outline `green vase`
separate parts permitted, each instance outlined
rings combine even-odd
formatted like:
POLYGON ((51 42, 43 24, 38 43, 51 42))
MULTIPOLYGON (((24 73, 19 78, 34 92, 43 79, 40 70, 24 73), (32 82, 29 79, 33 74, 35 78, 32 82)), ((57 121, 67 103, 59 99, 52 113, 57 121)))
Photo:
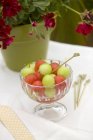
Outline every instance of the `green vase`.
POLYGON ((30 37, 29 33, 31 30, 31 25, 29 24, 30 25, 25 25, 13 28, 12 32, 11 34, 15 36, 15 39, 13 43, 11 43, 13 44, 7 47, 9 48, 5 49, 1 49, 1 52, 5 61, 6 65, 12 70, 16 71, 20 71, 23 67, 29 63, 32 63, 30 62, 35 61, 39 59, 45 59, 47 54, 49 39, 50 39, 50 35, 51 31, 46 31, 45 27, 41 23, 38 27, 37 25, 37 32, 42 33, 45 37, 45 39, 41 38, 36 38, 36 34, 34 33, 30 37))

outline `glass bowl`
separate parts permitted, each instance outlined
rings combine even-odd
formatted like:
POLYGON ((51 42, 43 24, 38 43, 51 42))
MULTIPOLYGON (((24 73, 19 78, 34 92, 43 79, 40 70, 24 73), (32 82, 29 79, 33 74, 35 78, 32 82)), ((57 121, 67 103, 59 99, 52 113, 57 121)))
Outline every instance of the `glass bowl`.
MULTIPOLYGON (((59 100, 63 98, 68 92, 70 88, 72 81, 72 71, 71 67, 67 64, 64 65, 69 68, 70 72, 70 75, 62 82, 58 84, 56 84, 52 86, 36 86, 28 84, 21 75, 20 73, 21 84, 24 91, 30 98, 30 99, 34 100, 39 103, 38 105, 34 107, 33 112, 34 113, 37 115, 38 115, 45 118, 53 121, 57 121, 65 117, 67 113, 67 109, 66 106, 61 103, 57 102, 59 100)), ((55 60, 48 60, 47 59, 48 63, 52 63, 55 62, 61 65, 62 63, 61 61, 55 60)))

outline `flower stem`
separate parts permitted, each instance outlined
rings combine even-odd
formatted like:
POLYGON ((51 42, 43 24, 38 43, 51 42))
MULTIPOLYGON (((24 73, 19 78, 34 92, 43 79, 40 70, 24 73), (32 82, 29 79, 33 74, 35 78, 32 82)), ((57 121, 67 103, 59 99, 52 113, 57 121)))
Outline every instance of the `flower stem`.
POLYGON ((75 13, 79 15, 81 15, 81 13, 77 11, 65 4, 62 4, 62 6, 66 7, 66 8, 75 13))
POLYGON ((32 22, 30 17, 29 16, 30 25, 32 22))

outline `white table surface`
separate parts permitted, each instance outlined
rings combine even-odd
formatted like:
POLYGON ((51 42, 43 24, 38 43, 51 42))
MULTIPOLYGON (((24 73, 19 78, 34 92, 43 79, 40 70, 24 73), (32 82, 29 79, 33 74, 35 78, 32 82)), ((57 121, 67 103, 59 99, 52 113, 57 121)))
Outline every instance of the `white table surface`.
MULTIPOLYGON (((26 112, 30 114, 32 113, 32 109, 37 103, 28 98, 24 93, 24 92, 21 87, 19 75, 19 73, 15 72, 12 71, 7 68, 3 61, 1 54, 0 55, 0 104, 4 105, 8 105, 12 107, 13 109, 26 112)), ((87 76, 91 79, 91 83, 89 88, 86 91, 92 94, 93 97, 92 89, 93 90, 92 86, 93 72, 93 63, 92 65, 93 59, 93 48, 88 47, 80 46, 65 44, 54 42, 51 41, 49 45, 49 48, 47 58, 52 59, 58 59, 63 61, 70 56, 75 52, 79 52, 80 53, 80 57, 74 59, 69 62, 73 70, 73 82, 79 74, 87 74, 87 76)), ((67 127, 71 127, 72 124, 72 128, 77 129, 77 128, 88 132, 91 133, 93 133, 93 120, 90 125, 90 122, 87 122, 87 127, 88 125, 90 126, 91 124, 91 127, 88 127, 84 128, 81 122, 81 125, 76 124, 76 119, 77 119, 77 121, 80 116, 80 113, 77 109, 76 113, 78 112, 79 112, 78 115, 76 114, 77 118, 75 119, 75 113, 73 109, 73 88, 72 86, 68 94, 62 99, 59 101, 66 105, 68 109, 68 116, 63 120, 59 122, 58 121, 58 125, 66 126, 67 127), (73 120, 72 122, 72 117, 74 117, 73 120)), ((93 112, 92 109, 93 103, 91 104, 91 102, 88 102, 91 106, 90 111, 90 116, 93 116, 93 112)), ((88 95, 84 98, 92 98, 90 97, 91 95, 89 94, 90 95, 86 94, 88 95)), ((85 102, 82 101, 82 105, 84 103, 86 106, 87 104, 87 102, 85 102)), ((89 139, 87 140, 91 140, 93 139, 89 139)), ((80 107, 83 108, 82 106, 80 107)), ((66 140, 68 140, 67 138, 66 140)), ((81 110, 82 112, 82 109, 81 110)))

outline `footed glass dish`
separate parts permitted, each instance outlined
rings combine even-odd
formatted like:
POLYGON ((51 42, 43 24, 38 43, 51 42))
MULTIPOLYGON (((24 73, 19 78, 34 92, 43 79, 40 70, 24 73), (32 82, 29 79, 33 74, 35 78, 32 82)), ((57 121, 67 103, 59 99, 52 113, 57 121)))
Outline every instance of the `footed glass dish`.
MULTIPOLYGON (((57 66, 55 70, 53 70, 54 67, 52 67, 52 71, 51 70, 50 74, 42 75, 42 78, 38 80, 36 81, 40 81, 43 82, 43 84, 41 85, 31 84, 26 80, 27 75, 26 76, 23 76, 22 73, 23 69, 25 69, 27 66, 23 68, 21 71, 20 76, 21 80, 21 84, 24 91, 29 97, 30 99, 35 101, 39 103, 38 105, 34 107, 33 112, 33 113, 49 120, 56 121, 58 121, 66 116, 67 112, 67 110, 66 106, 61 103, 57 102, 61 99, 67 94, 70 88, 72 81, 72 77, 73 73, 71 67, 67 64, 66 63, 63 67, 62 65, 61 67, 62 62, 57 60, 45 60, 44 59, 45 63, 48 63, 51 67, 51 64, 58 64, 58 68, 57 66), (43 85, 44 83, 44 76, 47 76, 45 75, 51 76, 49 75, 53 76, 55 83, 53 84, 51 84, 52 82, 53 81, 47 83, 47 87, 46 85, 43 85), (58 70, 62 67, 62 72, 64 76, 64 73, 66 77, 63 80, 63 81, 60 80, 60 70, 58 70), (63 71, 63 68, 65 67, 68 71, 69 69, 69 75, 67 71, 63 71), (57 81, 61 81, 61 82, 57 82, 57 81), (48 85, 48 83, 50 83, 50 85, 48 85)), ((33 69, 34 68, 36 64, 36 62, 33 62, 33 69)), ((31 74, 27 74, 30 76, 29 77, 34 74, 32 73, 31 74)), ((38 72, 40 73, 42 70, 39 69, 38 72)), ((32 65, 29 64, 29 68, 32 65)), ((47 69, 44 69, 44 73, 45 71, 47 69)), ((36 72, 33 73, 36 74, 36 72)))

